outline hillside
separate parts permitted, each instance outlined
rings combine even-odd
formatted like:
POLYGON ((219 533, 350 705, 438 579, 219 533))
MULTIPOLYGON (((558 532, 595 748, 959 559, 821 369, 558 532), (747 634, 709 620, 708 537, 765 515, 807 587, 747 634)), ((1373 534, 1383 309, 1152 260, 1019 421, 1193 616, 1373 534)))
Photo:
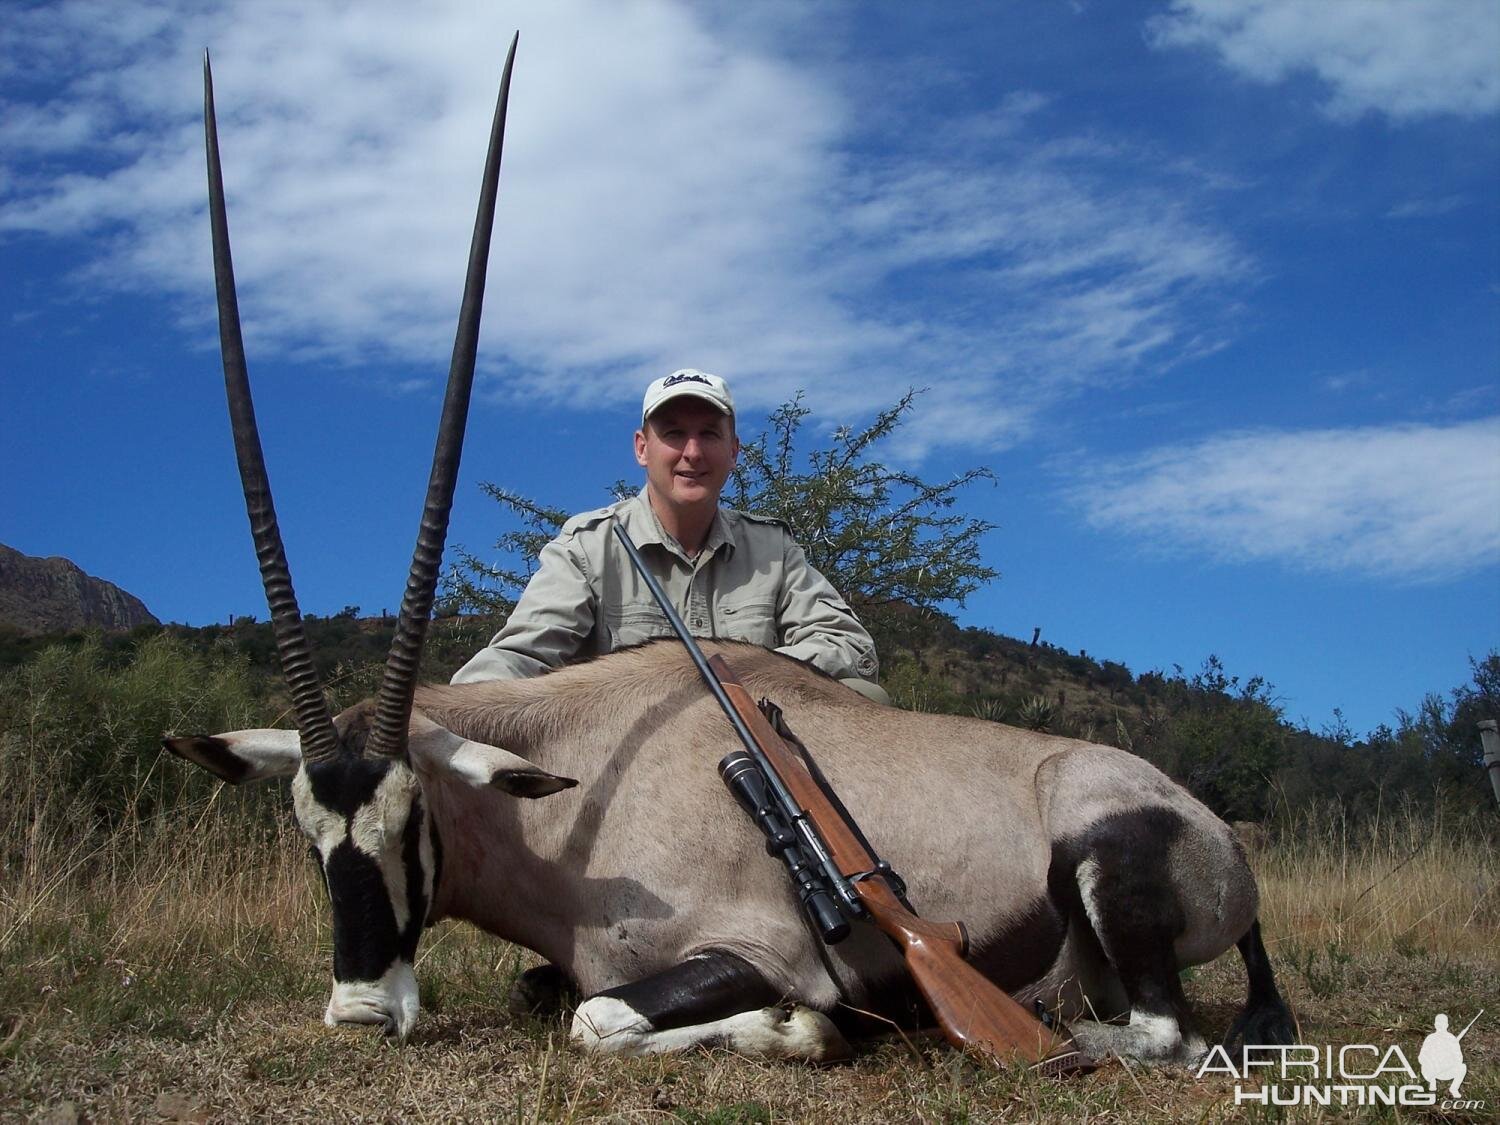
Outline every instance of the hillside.
POLYGON ((0 544, 0 623, 24 635, 38 635, 87 628, 119 630, 160 623, 140 599, 109 582, 89 575, 71 561, 63 557, 36 558, 0 544))
MULTIPOLYGON (((1150 670, 1137 675, 1120 663, 957 624, 944 616, 924 616, 906 623, 898 637, 881 636, 882 681, 899 707, 964 715, 1122 747, 1152 762, 1227 819, 1261 821, 1332 803, 1350 821, 1374 819, 1397 807, 1493 814, 1494 804, 1482 765, 1476 721, 1500 715, 1500 650, 1474 662, 1472 682, 1393 710, 1394 723, 1358 740, 1345 730, 1312 731, 1284 720, 1271 686, 1257 676, 1241 682, 1210 656, 1196 672, 1150 670)), ((156 637, 210 665, 231 661, 242 667, 246 685, 272 714, 284 714, 286 700, 269 623, 243 618, 226 627, 139 626, 127 633, 76 632, 22 638, 0 627, 0 673, 43 660, 48 649, 70 650, 88 665, 129 670, 156 637)), ((305 618, 316 668, 336 709, 373 694, 394 629, 394 618, 360 618, 355 606, 335 616, 305 618)), ((444 681, 495 631, 496 618, 465 616, 435 620, 422 661, 423 679, 444 681)), ((913 747, 913 753, 941 752, 938 748, 913 747)))

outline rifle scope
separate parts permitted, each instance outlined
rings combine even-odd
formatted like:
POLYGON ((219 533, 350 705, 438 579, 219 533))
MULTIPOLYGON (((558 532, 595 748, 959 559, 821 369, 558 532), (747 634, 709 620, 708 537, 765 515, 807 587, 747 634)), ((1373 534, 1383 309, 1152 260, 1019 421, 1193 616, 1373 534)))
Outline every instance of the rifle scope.
POLYGON ((780 858, 787 867, 805 913, 825 944, 834 945, 849 935, 850 927, 837 905, 818 869, 807 861, 796 836, 787 825, 785 814, 777 806, 760 767, 749 754, 742 750, 731 752, 722 759, 718 767, 721 778, 739 803, 751 816, 767 839, 767 853, 780 858))

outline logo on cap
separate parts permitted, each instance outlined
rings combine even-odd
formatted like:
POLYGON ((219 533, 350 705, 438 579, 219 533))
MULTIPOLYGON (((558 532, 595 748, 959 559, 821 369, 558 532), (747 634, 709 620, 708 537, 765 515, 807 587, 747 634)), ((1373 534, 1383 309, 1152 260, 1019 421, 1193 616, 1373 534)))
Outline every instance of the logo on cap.
POLYGON ((682 368, 653 382, 647 388, 643 399, 642 418, 643 425, 653 411, 669 400, 682 396, 691 396, 712 403, 721 413, 730 414, 734 412, 733 400, 727 384, 721 377, 690 368, 682 368))

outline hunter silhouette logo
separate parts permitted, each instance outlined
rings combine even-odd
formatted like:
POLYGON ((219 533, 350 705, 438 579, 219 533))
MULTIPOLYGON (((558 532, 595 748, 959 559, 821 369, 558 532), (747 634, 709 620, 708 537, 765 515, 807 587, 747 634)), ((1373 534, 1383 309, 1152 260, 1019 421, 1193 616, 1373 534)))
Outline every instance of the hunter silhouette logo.
POLYGON ((1482 1008, 1456 1036, 1448 1031, 1448 1016, 1440 1012, 1434 1018, 1434 1031, 1426 1037, 1418 1055, 1418 1061, 1423 1079, 1427 1082, 1430 1090, 1435 1091, 1440 1082, 1450 1082, 1449 1095, 1453 1098, 1460 1097, 1460 1086, 1467 1073, 1460 1041, 1483 1012, 1482 1008))
POLYGON ((1212 1048, 1196 1072, 1199 1078, 1215 1074, 1235 1079, 1234 1104, 1250 1103, 1271 1106, 1433 1106, 1443 1109, 1483 1109, 1483 1100, 1461 1100, 1460 1088, 1468 1072, 1460 1042, 1485 1010, 1481 1009, 1457 1035, 1450 1032, 1447 1014, 1439 1013, 1433 1018, 1433 1031, 1424 1038, 1414 1068, 1399 1045, 1350 1044, 1341 1046, 1302 1044, 1264 1046, 1244 1044, 1237 1059, 1221 1045, 1212 1048), (1447 1090, 1439 1094, 1439 1084, 1447 1084, 1447 1090))

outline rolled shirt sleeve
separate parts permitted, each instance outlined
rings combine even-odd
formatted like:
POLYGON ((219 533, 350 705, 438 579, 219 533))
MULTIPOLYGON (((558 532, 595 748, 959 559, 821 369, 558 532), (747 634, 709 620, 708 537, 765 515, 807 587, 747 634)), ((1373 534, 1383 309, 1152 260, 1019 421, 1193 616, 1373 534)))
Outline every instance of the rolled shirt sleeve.
POLYGON ((857 678, 873 682, 878 679, 878 663, 873 640, 848 605, 823 575, 807 562, 804 551, 788 534, 785 539, 782 582, 777 610, 781 643, 777 651, 812 664, 835 678, 857 678))
POLYGON ((549 542, 540 553, 538 567, 504 627, 492 638, 491 642, 453 675, 452 684, 536 676, 573 660, 582 653, 595 626, 596 603, 590 584, 586 557, 572 534, 564 534, 549 542))

